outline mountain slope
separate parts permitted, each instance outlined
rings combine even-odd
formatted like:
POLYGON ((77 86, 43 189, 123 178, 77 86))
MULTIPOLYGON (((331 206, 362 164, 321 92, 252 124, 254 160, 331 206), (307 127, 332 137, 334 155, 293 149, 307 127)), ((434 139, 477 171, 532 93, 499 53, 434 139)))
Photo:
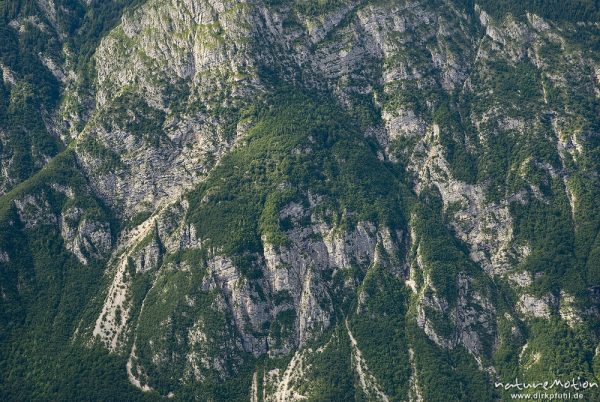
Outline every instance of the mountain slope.
MULTIPOLYGON (((407 1, 223 1, 151 0, 120 4, 123 17, 108 16, 104 35, 78 46, 80 69, 73 68, 74 79, 59 89, 53 102, 42 100, 39 105, 71 122, 58 126, 51 162, 10 178, 0 202, 0 264, 2 372, 1 394, 8 399, 69 399, 69 390, 83 383, 83 399, 318 400, 509 400, 511 395, 493 384, 565 380, 600 381, 599 333, 600 267, 599 153, 600 60, 596 3, 582 1, 521 8, 511 2, 407 1), (70 369, 53 373, 58 358, 70 369), (115 395, 102 394, 107 384, 115 384, 115 395)), ((90 32, 95 13, 88 8, 72 32, 90 32)), ((4 77, 13 113, 22 91, 4 77)), ((597 388, 583 392, 588 401, 599 397, 597 388)), ((74 43, 67 32, 55 28, 65 43, 74 43)))

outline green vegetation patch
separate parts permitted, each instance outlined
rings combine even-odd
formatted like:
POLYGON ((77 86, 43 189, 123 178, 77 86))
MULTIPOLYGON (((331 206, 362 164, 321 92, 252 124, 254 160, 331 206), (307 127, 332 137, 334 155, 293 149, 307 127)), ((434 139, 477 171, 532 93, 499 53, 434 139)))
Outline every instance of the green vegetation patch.
POLYGON ((287 241, 278 215, 281 208, 291 201, 305 202, 308 192, 323 199, 314 212, 334 225, 350 228, 361 220, 399 228, 405 220, 403 210, 408 191, 401 181, 402 176, 395 166, 381 161, 376 157, 376 147, 355 128, 353 121, 338 108, 333 101, 315 94, 309 95, 294 88, 287 88, 268 100, 258 109, 259 105, 245 118, 251 118, 255 123, 244 138, 240 140, 241 144, 225 157, 202 185, 190 195, 190 209, 189 220, 195 224, 200 237, 221 248, 227 254, 262 251, 261 235, 274 244, 283 244, 287 241))

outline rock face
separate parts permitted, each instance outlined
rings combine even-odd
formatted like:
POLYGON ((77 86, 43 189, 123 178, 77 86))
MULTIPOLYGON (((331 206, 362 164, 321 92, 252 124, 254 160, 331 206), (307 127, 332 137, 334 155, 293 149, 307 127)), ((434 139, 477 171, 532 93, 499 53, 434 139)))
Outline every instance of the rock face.
POLYGON ((151 2, 140 9, 124 15, 122 23, 103 40, 96 52, 97 68, 96 123, 89 124, 80 136, 79 154, 83 168, 96 179, 93 184, 96 192, 127 218, 146 209, 152 210, 165 200, 176 197, 199 181, 234 143, 237 135, 243 133, 243 126, 232 130, 236 112, 259 94, 261 86, 257 78, 257 59, 262 55, 253 52, 252 43, 246 39, 256 36, 261 24, 245 2, 151 2), (115 163, 107 166, 107 151, 115 163), (108 150, 98 154, 97 149, 108 150))
POLYGON ((65 211, 62 215, 60 219, 61 234, 65 242, 65 248, 73 253, 83 265, 87 265, 89 258, 95 259, 106 257, 112 249, 112 240, 109 225, 104 222, 95 222, 81 217, 82 211, 76 208, 65 211))
MULTIPOLYGON (((150 395, 182 399, 277 401, 356 399, 389 401, 494 400, 505 398, 492 384, 517 378, 542 382, 551 374, 597 379, 600 266, 597 145, 600 54, 581 37, 599 35, 599 24, 525 12, 500 13, 486 1, 474 6, 459 1, 307 1, 150 0, 128 7, 96 43, 86 72, 68 50, 73 45, 61 25, 63 8, 50 1, 37 3, 43 17, 14 19, 9 28, 22 35, 32 29, 54 33, 64 55, 39 54, 41 64, 59 90, 60 101, 44 109, 44 126, 58 144, 50 153, 34 150, 36 168, 21 176, 13 175, 16 154, 4 151, 16 135, 0 127, 0 211, 0 299, 7 312, 0 324, 0 332, 62 322, 69 349, 99 352, 124 364, 115 377, 150 395), (37 290, 57 308, 31 324, 19 323, 18 316, 38 307, 31 295, 37 290), (79 303, 72 303, 77 281, 90 276, 79 303), (579 356, 565 369, 560 355, 579 356)), ((30 95, 19 71, 0 59, 4 88, 10 88, 8 110, 30 95)), ((81 3, 84 14, 100 6, 81 3)), ((20 352, 18 340, 6 344, 20 352)))

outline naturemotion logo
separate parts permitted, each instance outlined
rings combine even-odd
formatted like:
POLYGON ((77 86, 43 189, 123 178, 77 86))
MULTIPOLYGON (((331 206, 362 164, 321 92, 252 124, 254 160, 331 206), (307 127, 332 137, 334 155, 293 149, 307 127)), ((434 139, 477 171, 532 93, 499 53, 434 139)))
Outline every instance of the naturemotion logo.
POLYGON ((590 382, 579 377, 577 379, 573 379, 565 381, 557 379, 551 381, 535 382, 522 382, 517 379, 512 382, 507 383, 495 382, 495 388, 501 388, 505 390, 518 390, 520 391, 530 389, 540 389, 547 390, 558 389, 579 391, 594 388, 598 388, 598 382, 590 382))

